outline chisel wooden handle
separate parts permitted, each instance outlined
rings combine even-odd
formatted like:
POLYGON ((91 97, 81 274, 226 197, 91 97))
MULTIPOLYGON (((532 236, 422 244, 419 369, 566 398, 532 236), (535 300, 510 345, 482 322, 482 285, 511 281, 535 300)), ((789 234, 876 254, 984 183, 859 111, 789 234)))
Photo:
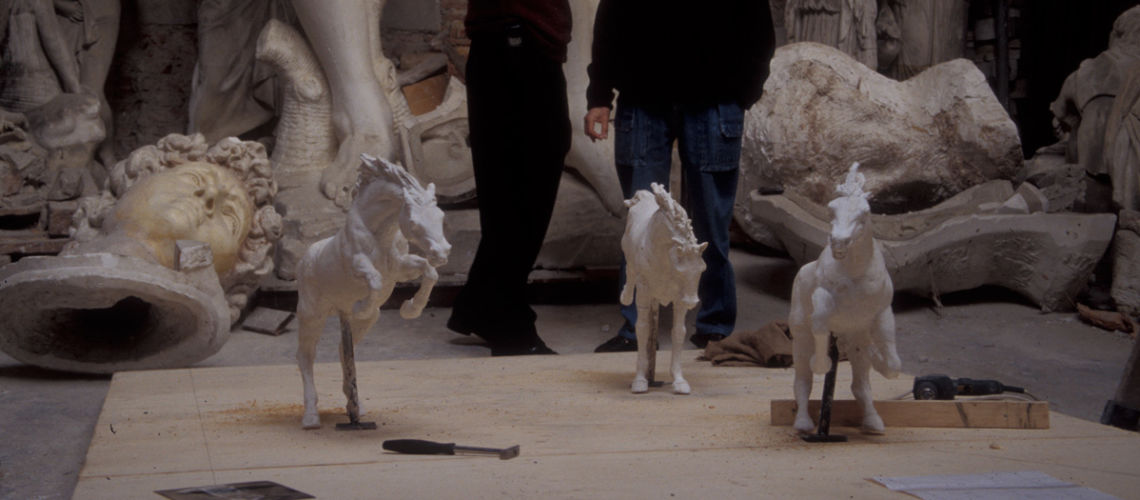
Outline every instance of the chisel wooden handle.
POLYGON ((382 443, 383 449, 395 452, 409 454, 434 454, 455 455, 455 443, 441 443, 432 441, 415 439, 396 439, 394 440, 387 440, 382 443))

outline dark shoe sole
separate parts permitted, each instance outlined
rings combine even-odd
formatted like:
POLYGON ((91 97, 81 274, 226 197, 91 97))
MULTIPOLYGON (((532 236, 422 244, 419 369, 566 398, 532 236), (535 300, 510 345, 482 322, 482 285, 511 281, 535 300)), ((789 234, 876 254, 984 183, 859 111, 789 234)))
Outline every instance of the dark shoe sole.
POLYGON ((600 345, 594 350, 595 353, 616 352, 630 352, 637 351, 638 348, 637 341, 632 339, 627 338, 619 334, 600 345))

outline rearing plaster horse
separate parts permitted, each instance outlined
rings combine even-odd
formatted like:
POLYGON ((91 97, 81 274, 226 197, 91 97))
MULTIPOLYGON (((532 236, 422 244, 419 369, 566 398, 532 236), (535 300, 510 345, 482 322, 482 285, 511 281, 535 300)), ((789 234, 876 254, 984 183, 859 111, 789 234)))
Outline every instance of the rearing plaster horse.
POLYGON ((895 349, 895 325, 891 305, 893 288, 880 251, 871 233, 868 194, 862 190, 865 179, 855 162, 838 190, 840 196, 828 203, 833 215, 829 242, 817 260, 802 266, 793 283, 789 324, 793 339, 793 355, 795 371, 794 389, 797 405, 794 427, 798 432, 809 433, 815 428, 807 407, 814 374, 826 374, 832 366, 828 354, 829 334, 834 334, 841 352, 846 352, 852 368, 852 393, 863 409, 862 431, 880 435, 884 430, 883 422, 872 404, 869 372, 872 367, 887 378, 897 378, 901 363, 895 349))
MULTIPOLYGON (((416 294, 401 305, 400 314, 405 320, 418 317, 427 303, 428 297, 438 278, 436 268, 445 264, 451 248, 443 233, 443 211, 436 205, 434 184, 429 184, 426 189, 401 166, 363 154, 355 196, 343 228, 335 235, 312 244, 297 265, 299 340, 297 356, 303 381, 305 410, 302 425, 307 429, 320 427, 313 373, 315 351, 327 316, 338 314, 342 327, 350 328, 353 345, 357 344, 378 319, 380 306, 390 297, 397 282, 423 278, 416 294)), ((349 414, 360 411, 352 407, 353 398, 346 378, 345 391, 350 403, 349 414)))
POLYGON ((673 376, 673 391, 678 394, 688 394, 691 388, 682 375, 680 354, 685 338, 685 314, 699 303, 697 293, 700 276, 706 267, 701 255, 708 243, 697 243, 685 211, 660 184, 652 183, 651 191, 639 190, 625 204, 629 208, 626 227, 621 243, 626 262, 626 282, 620 297, 622 304, 629 305, 636 299, 638 318, 635 328, 638 344, 638 354, 635 378, 630 389, 635 393, 647 393, 655 362, 657 347, 657 322, 659 306, 673 303, 671 372, 673 376))

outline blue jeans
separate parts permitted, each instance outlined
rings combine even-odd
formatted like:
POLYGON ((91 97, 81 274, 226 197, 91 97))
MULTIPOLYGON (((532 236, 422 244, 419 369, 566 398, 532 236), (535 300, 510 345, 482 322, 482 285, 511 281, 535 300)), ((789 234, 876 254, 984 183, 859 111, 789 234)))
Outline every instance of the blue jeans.
MULTIPOLYGON (((615 122, 615 156, 618 175, 624 197, 629 200, 637 190, 648 189, 652 181, 668 187, 674 141, 678 141, 682 170, 682 186, 681 201, 691 219, 695 236, 700 242, 709 242, 702 256, 707 267, 700 279, 698 294, 701 301, 696 318, 696 333, 727 335, 733 333, 736 317, 736 296, 734 275, 729 258, 729 231, 738 179, 743 127, 743 111, 737 103, 726 103, 704 107, 669 106, 661 109, 636 105, 619 97, 615 122)), ((619 331, 620 335, 633 339, 637 315, 636 305, 621 307, 625 323, 619 331)), ((623 262, 620 283, 624 287, 625 271, 623 262)))

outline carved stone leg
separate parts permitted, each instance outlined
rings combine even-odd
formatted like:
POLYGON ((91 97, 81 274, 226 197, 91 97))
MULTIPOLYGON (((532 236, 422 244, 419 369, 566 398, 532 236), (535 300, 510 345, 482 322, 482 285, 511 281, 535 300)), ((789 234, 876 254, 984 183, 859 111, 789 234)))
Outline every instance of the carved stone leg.
POLYGON ((335 161, 322 175, 322 192, 343 206, 347 205, 351 189, 356 179, 360 154, 365 153, 391 159, 396 150, 392 111, 386 95, 386 90, 379 78, 377 65, 390 68, 392 64, 384 58, 379 42, 380 15, 386 0, 339 0, 333 4, 326 0, 292 0, 295 10, 328 79, 332 95, 333 121, 340 143, 335 161))

